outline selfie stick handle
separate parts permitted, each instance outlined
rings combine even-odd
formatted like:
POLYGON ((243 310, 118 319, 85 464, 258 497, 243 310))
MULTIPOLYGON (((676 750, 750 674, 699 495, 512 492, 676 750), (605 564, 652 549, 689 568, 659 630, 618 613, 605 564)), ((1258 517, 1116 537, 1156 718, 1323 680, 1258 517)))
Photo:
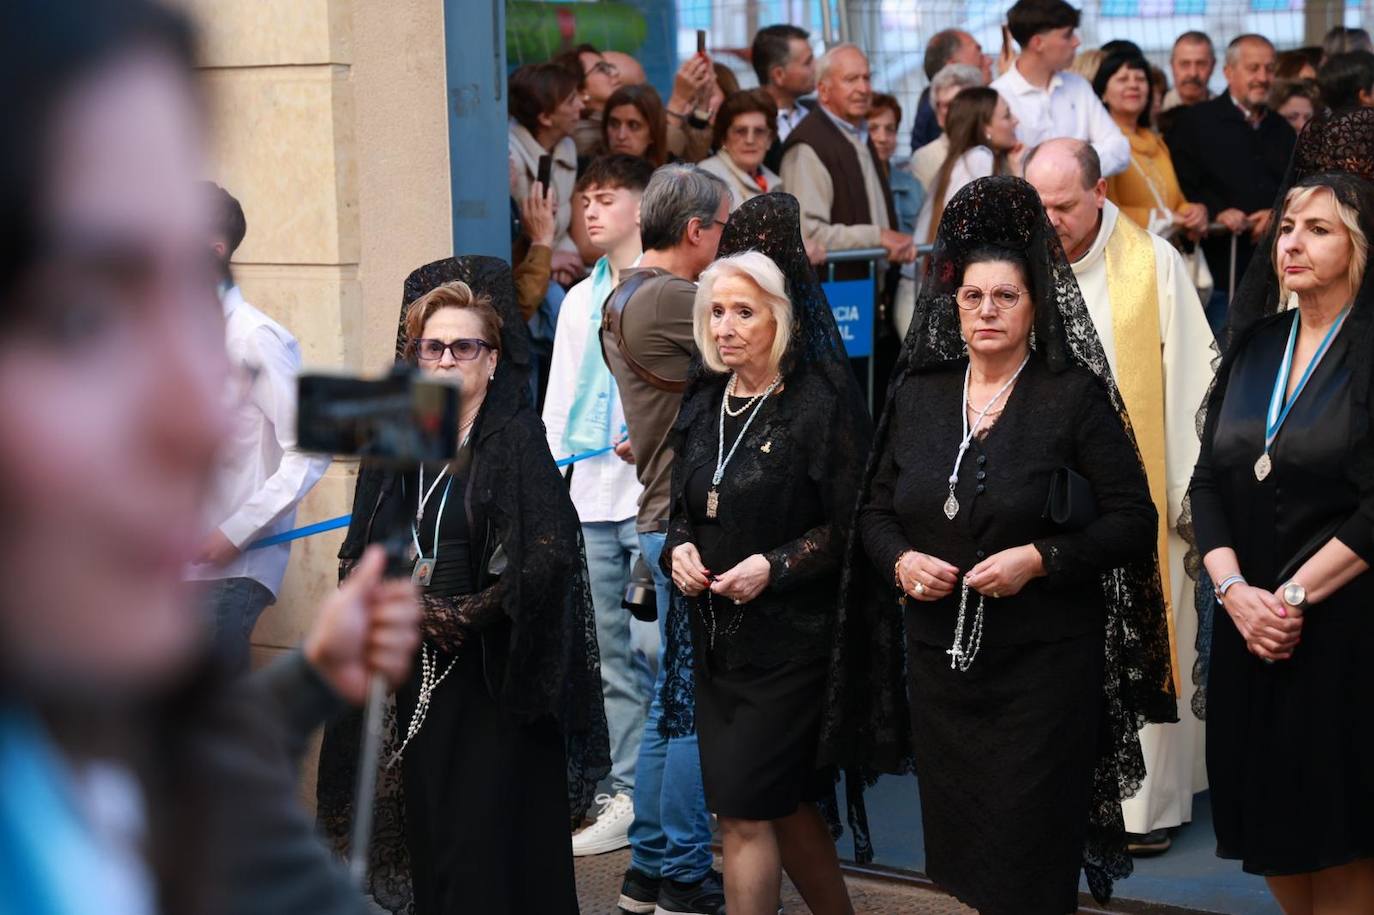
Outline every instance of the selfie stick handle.
POLYGON ((369 850, 373 819, 376 783, 381 749, 383 716, 386 692, 385 681, 380 673, 372 673, 369 679, 354 806, 355 817, 350 845, 349 874, 356 885, 363 887, 367 878, 369 850))

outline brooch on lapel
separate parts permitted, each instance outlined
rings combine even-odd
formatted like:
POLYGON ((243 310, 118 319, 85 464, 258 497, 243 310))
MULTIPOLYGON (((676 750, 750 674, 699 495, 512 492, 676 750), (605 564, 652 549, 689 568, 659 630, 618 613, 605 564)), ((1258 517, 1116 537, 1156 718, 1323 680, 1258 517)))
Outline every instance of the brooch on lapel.
POLYGON ((761 446, 760 450, 764 453, 771 453, 771 440, 761 446))

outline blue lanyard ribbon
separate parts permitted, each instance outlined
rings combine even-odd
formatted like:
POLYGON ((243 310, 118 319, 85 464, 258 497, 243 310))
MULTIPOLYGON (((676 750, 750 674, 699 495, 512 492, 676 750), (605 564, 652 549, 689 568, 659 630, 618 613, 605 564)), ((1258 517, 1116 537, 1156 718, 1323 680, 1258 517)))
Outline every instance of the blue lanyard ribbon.
POLYGON ((1300 378, 1291 398, 1284 404, 1284 397, 1295 351, 1300 321, 1300 312, 1295 308, 1292 326, 1284 355, 1275 380, 1266 419, 1264 453, 1268 454, 1277 435, 1286 418, 1325 355, 1350 312, 1348 305, 1341 313, 1328 331, 1300 378))

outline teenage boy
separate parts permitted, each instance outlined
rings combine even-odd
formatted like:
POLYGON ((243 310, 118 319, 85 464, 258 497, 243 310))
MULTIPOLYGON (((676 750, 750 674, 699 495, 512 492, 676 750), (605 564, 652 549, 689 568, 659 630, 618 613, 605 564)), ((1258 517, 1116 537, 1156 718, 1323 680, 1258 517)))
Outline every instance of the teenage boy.
POLYGON ((629 614, 620 603, 639 553, 635 514, 642 489, 635 472, 617 385, 603 358, 599 340, 603 304, 620 279, 621 271, 635 264, 641 255, 638 205, 654 169, 646 159, 626 155, 606 155, 591 161, 573 191, 583 207, 587 236, 602 253, 589 276, 568 290, 559 313, 543 415, 550 450, 557 460, 614 446, 614 450, 576 461, 568 467, 570 494, 581 520, 598 633, 605 704, 610 736, 612 763, 610 794, 597 797, 602 806, 595 822, 573 836, 573 855, 594 855, 626 847, 634 810, 635 770, 650 697, 648 686, 634 668, 629 614))

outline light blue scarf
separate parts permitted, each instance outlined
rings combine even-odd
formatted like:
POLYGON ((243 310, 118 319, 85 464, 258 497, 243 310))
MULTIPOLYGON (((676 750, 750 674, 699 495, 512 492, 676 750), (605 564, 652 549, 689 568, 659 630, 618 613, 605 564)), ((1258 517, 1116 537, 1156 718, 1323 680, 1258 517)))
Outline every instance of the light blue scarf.
POLYGON ((102 850, 92 838, 75 807, 62 775, 66 770, 34 720, 16 709, 0 707, 0 914, 5 915, 93 915, 110 911, 108 899, 102 899, 102 850))
POLYGON ((615 381, 602 356, 599 334, 602 320, 602 305, 613 290, 612 272, 608 257, 603 255, 594 266, 590 278, 592 307, 586 331, 587 342, 575 382, 574 395, 563 437, 564 451, 570 455, 607 447, 611 444, 611 412, 617 395, 615 381))

